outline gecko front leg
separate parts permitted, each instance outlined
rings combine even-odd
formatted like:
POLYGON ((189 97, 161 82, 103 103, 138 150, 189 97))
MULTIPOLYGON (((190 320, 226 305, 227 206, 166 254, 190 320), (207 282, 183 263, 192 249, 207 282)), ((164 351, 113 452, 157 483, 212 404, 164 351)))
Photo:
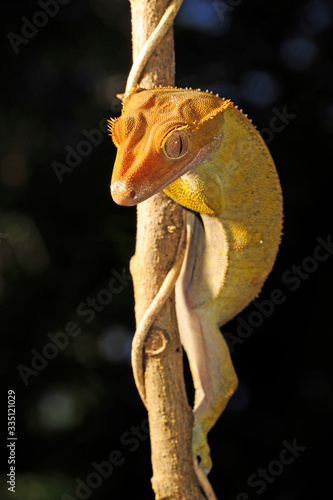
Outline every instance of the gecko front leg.
POLYGON ((210 271, 214 271, 217 261, 223 266, 223 257, 227 255, 226 240, 222 233, 223 229, 216 224, 212 218, 206 218, 205 228, 200 217, 192 212, 187 212, 187 224, 188 244, 181 272, 176 284, 176 310, 181 341, 188 357, 195 390, 193 444, 193 452, 194 458, 199 460, 199 466, 207 475, 212 466, 207 438, 208 433, 219 417, 237 386, 237 377, 231 359, 228 347, 218 327, 213 310, 209 306, 214 303, 213 296, 219 286, 219 276, 214 276, 211 281, 207 281, 210 271), (212 249, 210 238, 214 232, 218 246, 212 249), (203 267, 203 257, 210 259, 210 264, 203 267), (210 285, 215 279, 215 287, 210 285))

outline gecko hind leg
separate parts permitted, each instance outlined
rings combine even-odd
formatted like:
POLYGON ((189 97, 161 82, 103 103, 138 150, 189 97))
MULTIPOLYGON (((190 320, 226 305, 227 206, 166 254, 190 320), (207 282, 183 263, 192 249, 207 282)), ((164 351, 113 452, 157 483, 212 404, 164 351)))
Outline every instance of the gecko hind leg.
MULTIPOLYGON (((177 313, 178 318, 181 318, 180 331, 181 342, 187 354, 195 390, 193 444, 193 456, 199 460, 199 466, 207 475, 211 469, 212 465, 207 437, 208 432, 214 425, 220 416, 237 386, 238 380, 231 359, 228 347, 217 325, 211 322, 204 316, 195 311, 182 308, 182 313, 177 313)), ((182 306, 178 297, 177 310, 182 306)))
POLYGON ((187 213, 188 225, 187 230, 188 242, 181 272, 176 285, 176 311, 181 342, 187 354, 195 390, 193 445, 193 452, 195 459, 199 457, 199 466, 207 475, 212 466, 207 438, 207 434, 219 417, 237 386, 237 377, 231 359, 228 347, 217 325, 216 319, 207 302, 200 307, 193 307, 194 300, 203 292, 205 285, 201 279, 202 273, 196 266, 201 262, 200 254, 204 251, 205 243, 205 233, 201 221, 192 213, 187 213), (194 278, 197 272, 200 279, 194 278))
POLYGON ((225 408, 230 398, 236 389, 238 384, 238 380, 231 359, 228 346, 222 335, 220 330, 216 324, 212 323, 206 318, 201 317, 200 322, 201 327, 204 334, 203 338, 204 350, 206 355, 207 365, 206 369, 196 374, 199 378, 194 385, 200 385, 202 389, 195 398, 194 411, 193 452, 195 456, 200 457, 200 468, 208 475, 212 465, 210 457, 210 451, 207 439, 207 435, 210 430, 215 424, 225 408))

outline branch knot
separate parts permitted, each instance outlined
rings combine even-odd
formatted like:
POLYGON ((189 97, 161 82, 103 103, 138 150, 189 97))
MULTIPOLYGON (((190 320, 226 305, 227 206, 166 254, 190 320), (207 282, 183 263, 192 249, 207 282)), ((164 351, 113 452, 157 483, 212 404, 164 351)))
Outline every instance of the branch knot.
POLYGON ((151 356, 156 356, 162 353, 166 348, 169 340, 167 334, 162 329, 156 328, 151 330, 146 339, 145 344, 145 352, 151 356))

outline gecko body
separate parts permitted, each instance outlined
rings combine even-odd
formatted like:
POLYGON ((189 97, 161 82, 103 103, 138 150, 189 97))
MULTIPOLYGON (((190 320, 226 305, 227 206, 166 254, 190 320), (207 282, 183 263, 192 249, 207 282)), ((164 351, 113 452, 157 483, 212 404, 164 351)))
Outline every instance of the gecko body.
POLYGON ((168 196, 187 209, 187 246, 183 264, 176 285, 176 311, 181 341, 188 357, 195 389, 193 445, 194 456, 199 458, 201 468, 208 474, 211 464, 207 434, 221 414, 237 385, 237 379, 226 343, 219 328, 236 315, 258 295, 267 276, 271 270, 278 250, 282 227, 282 198, 279 180, 272 158, 260 134, 243 113, 229 101, 200 90, 170 88, 142 89, 138 86, 125 97, 121 117, 110 123, 112 138, 118 150, 111 182, 111 196, 119 205, 134 206, 163 189, 168 196))

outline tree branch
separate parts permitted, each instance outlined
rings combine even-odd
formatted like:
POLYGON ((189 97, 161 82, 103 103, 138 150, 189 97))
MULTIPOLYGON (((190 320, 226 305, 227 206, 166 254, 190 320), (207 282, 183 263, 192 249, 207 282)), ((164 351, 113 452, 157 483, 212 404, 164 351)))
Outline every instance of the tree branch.
MULTIPOLYGON (((174 303, 173 291, 149 331, 140 353, 144 370, 145 396, 149 419, 152 456, 153 477, 152 482, 156 500, 182 500, 186 499, 203 500, 197 477, 194 470, 192 452, 192 432, 193 418, 192 411, 188 404, 183 377, 182 349, 179 338, 174 303)), ((172 201, 164 193, 159 193, 138 206, 137 238, 135 255, 130 262, 134 285, 136 321, 138 325, 158 292, 176 257, 185 226, 184 209, 172 201)), ((169 0, 131 0, 132 15, 133 61, 160 20, 169 4, 169 0)), ((145 66, 140 84, 143 88, 155 85, 174 86, 174 62, 173 33, 171 28, 156 49, 145 66)))

